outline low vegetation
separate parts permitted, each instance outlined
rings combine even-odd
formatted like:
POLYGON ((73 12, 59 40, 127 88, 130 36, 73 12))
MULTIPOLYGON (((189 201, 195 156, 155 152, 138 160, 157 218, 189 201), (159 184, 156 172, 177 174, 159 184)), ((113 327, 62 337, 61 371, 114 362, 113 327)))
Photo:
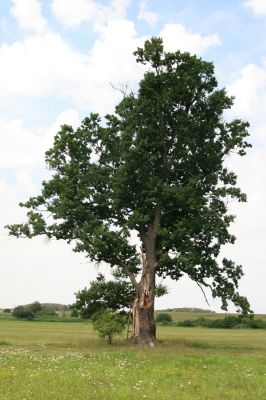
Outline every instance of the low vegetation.
POLYGON ((173 322, 171 315, 167 313, 159 313, 158 315, 157 313, 156 319, 155 319, 157 323, 167 323, 165 324, 173 322))
POLYGON ((215 313, 215 311, 207 309, 205 309, 194 307, 182 307, 178 308, 169 308, 162 310, 159 311, 162 312, 181 312, 198 313, 215 313))
POLYGON ((265 332, 261 330, 235 330, 207 329, 203 327, 190 328, 173 326, 158 326, 158 337, 161 343, 156 349, 146 349, 134 348, 125 342, 125 336, 115 336, 113 346, 109 346, 94 330, 91 322, 85 321, 73 324, 12 320, 0 320, 0 399, 9 400, 65 400, 69 399, 82 400, 86 399, 101 400, 132 400, 137 399, 156 400, 160 399, 173 400, 245 400, 266 398, 266 339, 265 332))
MULTIPOLYGON (((42 304, 37 301, 29 304, 23 305, 19 305, 13 309, 3 309, 2 313, 9 314, 11 314, 13 318, 21 319, 34 320, 32 319, 42 320, 42 319, 46 320, 52 317, 64 316, 65 312, 68 311, 70 314, 69 306, 51 303, 46 303, 42 304)), ((3 314, 0 316, 3 320, 3 314)))
POLYGON ((177 322, 178 326, 191 327, 196 327, 198 326, 210 328, 223 328, 230 329, 235 328, 242 329, 246 328, 259 329, 266 329, 266 322, 260 319, 246 318, 240 315, 238 316, 229 316, 222 319, 216 319, 212 320, 203 318, 195 319, 194 320, 190 319, 177 322))

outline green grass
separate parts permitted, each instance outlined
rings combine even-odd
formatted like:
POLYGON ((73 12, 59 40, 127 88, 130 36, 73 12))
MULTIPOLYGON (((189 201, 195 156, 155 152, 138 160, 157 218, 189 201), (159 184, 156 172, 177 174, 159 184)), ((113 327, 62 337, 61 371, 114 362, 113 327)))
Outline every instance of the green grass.
POLYGON ((75 400, 142 399, 223 400, 266 399, 266 332, 262 330, 224 330, 201 328, 158 327, 158 335, 161 344, 156 349, 145 349, 133 348, 121 338, 116 339, 113 346, 109 346, 104 342, 99 340, 90 323, 64 324, 66 323, 16 321, 0 320, 0 400, 58 400, 71 399, 75 400))

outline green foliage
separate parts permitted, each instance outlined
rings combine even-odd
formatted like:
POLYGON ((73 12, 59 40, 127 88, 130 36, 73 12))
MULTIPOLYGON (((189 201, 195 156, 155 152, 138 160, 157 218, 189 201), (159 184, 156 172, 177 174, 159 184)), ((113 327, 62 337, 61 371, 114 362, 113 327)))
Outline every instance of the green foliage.
POLYGON ((40 303, 37 301, 36 301, 32 303, 27 306, 27 307, 31 312, 36 313, 42 311, 42 307, 41 303, 40 303))
POLYGON ((25 305, 20 305, 13 309, 12 314, 13 317, 20 318, 28 319, 30 320, 37 317, 48 316, 58 316, 53 308, 54 307, 48 307, 50 306, 43 307, 43 305, 37 301, 33 302, 33 303, 25 305))
POLYGON ((11 313, 11 309, 9 308, 5 308, 4 310, 3 308, 3 313, 11 313))
POLYGON ((168 290, 167 286, 161 283, 160 282, 157 286, 156 284, 155 291, 155 296, 158 298, 163 296, 167 294, 168 294, 168 290))
POLYGON ((71 312, 70 316, 74 318, 77 318, 79 316, 78 309, 74 306, 72 307, 71 308, 71 312))
POLYGON ((176 312, 181 313, 179 312, 190 313, 210 313, 214 314, 216 312, 208 309, 199 308, 195 307, 180 307, 178 308, 168 308, 161 311, 168 312, 176 312))
POLYGON ((45 307, 43 308, 39 311, 37 313, 38 316, 57 316, 57 315, 56 311, 52 308, 48 307, 45 307))
POLYGON ((94 330, 98 331, 99 336, 103 338, 107 338, 109 344, 111 345, 112 343, 113 336, 121 334, 125 328, 126 322, 126 317, 120 314, 107 311, 103 311, 95 314, 94 313, 93 320, 93 326, 94 330))
POLYGON ((28 308, 22 305, 18 305, 20 306, 15 307, 12 312, 12 317, 13 315, 16 319, 17 318, 32 320, 35 316, 35 314, 28 308))
POLYGON ((144 255, 148 254, 147 236, 151 229, 156 237, 153 256, 156 260, 156 275, 164 277, 168 276, 176 280, 185 275, 200 284, 211 289, 213 297, 221 297, 223 309, 227 309, 229 300, 246 313, 250 311, 249 302, 237 292, 239 278, 244 274, 241 267, 225 257, 219 265, 217 259, 222 245, 234 243, 235 238, 228 229, 235 217, 229 214, 227 205, 231 198, 243 203, 247 198, 237 186, 237 176, 224 165, 224 160, 231 154, 245 155, 250 145, 247 141, 249 123, 236 119, 229 122, 223 119, 223 112, 233 106, 233 98, 227 95, 225 89, 218 89, 213 64, 195 56, 178 51, 174 53, 165 52, 161 38, 152 38, 134 53, 138 63, 147 64, 148 69, 140 83, 138 92, 126 94, 117 106, 113 115, 107 115, 103 122, 97 113, 89 115, 75 131, 70 125, 63 125, 55 137, 53 147, 46 152, 46 164, 53 174, 48 181, 43 182, 41 193, 20 205, 28 209, 27 222, 7 226, 11 235, 30 238, 40 235, 63 240, 74 244, 74 251, 83 252, 92 260, 106 263, 134 279, 142 269, 138 249, 131 240, 137 235, 143 247, 144 255))
POLYGON ((159 313, 156 317, 156 322, 164 323, 168 323, 173 322, 171 315, 167 313, 159 313))
POLYGON ((228 316, 223 319, 219 319, 211 320, 203 318, 192 320, 179 321, 177 324, 178 326, 189 327, 195 327, 199 326, 211 328, 224 328, 226 329, 239 328, 266 329, 266 321, 260 320, 261 319, 256 320, 252 318, 246 318, 242 316, 228 316))
POLYGON ((90 282, 90 287, 82 290, 76 293, 76 301, 73 307, 80 311, 81 318, 90 318, 97 312, 106 310, 113 311, 121 311, 125 309, 129 309, 135 293, 132 289, 131 284, 125 281, 120 281, 116 280, 106 281, 103 275, 99 274, 95 281, 90 282))
POLYGON ((41 303, 42 308, 45 309, 53 311, 57 311, 62 312, 67 311, 69 310, 69 306, 67 305, 56 303, 41 303))

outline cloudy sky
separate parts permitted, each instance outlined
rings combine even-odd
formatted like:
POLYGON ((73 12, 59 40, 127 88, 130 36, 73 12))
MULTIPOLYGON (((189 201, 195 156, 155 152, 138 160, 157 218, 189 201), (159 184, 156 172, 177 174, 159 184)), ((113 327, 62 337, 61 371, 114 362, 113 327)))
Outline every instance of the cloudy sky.
MULTIPOLYGON (((135 88, 143 70, 136 66, 132 52, 151 36, 162 36, 167 51, 183 50, 194 53, 214 63, 220 86, 225 86, 230 94, 235 94, 235 105, 225 118, 240 117, 251 122, 250 130, 253 147, 247 157, 228 161, 239 176, 239 185, 248 195, 248 204, 231 204, 232 211, 238 216, 231 230, 238 238, 236 245, 224 248, 224 254, 244 266, 245 275, 240 286, 241 292, 248 297, 255 312, 260 313, 266 312, 266 259, 265 255, 266 235, 266 209, 264 203, 266 196, 266 139, 266 0, 103 0, 1 0, 0 5, 0 191, 1 195, 0 224, 0 307, 10 307, 32 301, 70 303, 74 302, 74 292, 86 286, 96 275, 99 268, 91 264, 81 255, 74 254, 66 243, 55 241, 48 242, 41 238, 31 240, 10 238, 2 226, 6 224, 22 222, 25 215, 24 210, 19 208, 18 203, 39 192, 42 182, 48 175, 44 162, 44 153, 52 144, 54 135, 63 122, 77 126, 82 119, 91 112, 98 112, 102 115, 113 110, 119 99, 119 93, 113 90, 111 85, 127 84, 135 88)), ((157 308, 189 306, 208 307, 196 285, 183 278, 177 283, 167 282, 171 293, 157 301, 157 308)), ((211 309, 219 310, 219 302, 213 302, 209 296, 211 309)))

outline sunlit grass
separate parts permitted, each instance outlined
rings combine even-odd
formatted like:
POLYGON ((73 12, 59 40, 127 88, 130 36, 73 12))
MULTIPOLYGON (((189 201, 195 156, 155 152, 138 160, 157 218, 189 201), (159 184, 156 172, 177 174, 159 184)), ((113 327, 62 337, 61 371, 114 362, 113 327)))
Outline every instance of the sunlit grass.
POLYGON ((0 400, 24 400, 105 399, 182 399, 186 400, 197 399, 208 400, 237 399, 266 399, 266 330, 224 330, 200 328, 158 327, 158 335, 161 344, 156 349, 146 349, 132 348, 122 337, 115 339, 114 346, 109 346, 104 342, 99 340, 90 323, 79 323, 74 324, 13 321, 0 321, 0 400))

